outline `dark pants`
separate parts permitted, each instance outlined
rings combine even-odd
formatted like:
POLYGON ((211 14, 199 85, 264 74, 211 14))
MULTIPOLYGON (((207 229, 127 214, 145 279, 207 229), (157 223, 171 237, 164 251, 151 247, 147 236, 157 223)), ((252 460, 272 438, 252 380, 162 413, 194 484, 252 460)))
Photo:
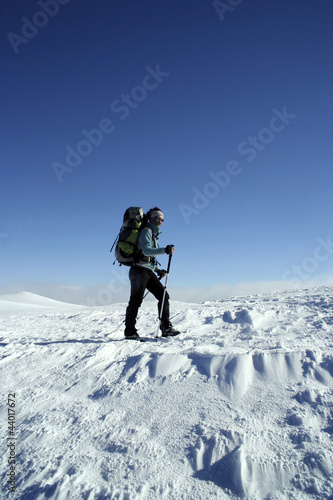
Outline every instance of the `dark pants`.
MULTIPOLYGON (((141 305, 144 295, 146 289, 154 295, 158 301, 158 314, 160 315, 164 291, 164 287, 153 271, 144 268, 139 266, 132 266, 129 272, 129 277, 131 284, 131 293, 130 298, 126 312, 126 318, 125 322, 126 326, 125 333, 129 335, 135 332, 135 326, 138 310, 141 305)), ((166 290, 163 310, 161 320, 161 324, 167 326, 169 323, 169 296, 166 290)))

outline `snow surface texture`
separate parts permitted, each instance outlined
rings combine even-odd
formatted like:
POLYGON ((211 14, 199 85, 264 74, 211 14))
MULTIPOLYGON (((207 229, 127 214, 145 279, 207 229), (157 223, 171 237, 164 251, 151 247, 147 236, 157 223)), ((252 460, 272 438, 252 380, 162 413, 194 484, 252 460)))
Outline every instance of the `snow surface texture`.
POLYGON ((140 333, 152 339, 145 343, 123 340, 123 321, 126 304, 95 308, 73 306, 25 293, 1 297, 2 326, 1 339, 1 433, 2 443, 1 474, 1 499, 118 499, 122 500, 185 499, 332 499, 333 371, 333 287, 317 287, 313 289, 234 298, 197 304, 171 302, 174 327, 184 332, 176 338, 154 340, 157 324, 155 303, 147 301, 140 310, 137 324, 140 333), (12 392, 16 394, 16 493, 7 492, 6 475, 9 470, 8 460, 7 395, 12 392))

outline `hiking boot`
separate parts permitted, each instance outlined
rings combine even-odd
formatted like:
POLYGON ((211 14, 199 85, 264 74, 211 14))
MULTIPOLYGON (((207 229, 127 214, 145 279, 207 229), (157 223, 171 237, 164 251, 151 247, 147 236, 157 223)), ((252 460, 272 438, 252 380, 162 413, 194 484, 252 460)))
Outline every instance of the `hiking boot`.
POLYGON ((124 334, 126 339, 137 340, 140 338, 135 328, 128 330, 126 328, 124 334))
POLYGON ((136 334, 129 335, 125 335, 125 339, 130 340, 138 340, 140 339, 140 335, 139 337, 138 333, 134 333, 136 334))
POLYGON ((171 324, 167 324, 169 325, 161 325, 162 337, 175 336, 180 334, 180 332, 173 328, 171 324))

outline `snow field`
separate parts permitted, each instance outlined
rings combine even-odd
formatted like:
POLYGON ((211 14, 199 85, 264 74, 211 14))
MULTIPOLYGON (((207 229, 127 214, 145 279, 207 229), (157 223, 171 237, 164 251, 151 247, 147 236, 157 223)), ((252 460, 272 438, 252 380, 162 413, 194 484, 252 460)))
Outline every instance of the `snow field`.
MULTIPOLYGON (((318 287, 314 289, 263 295, 254 295, 198 304, 171 303, 174 325, 184 333, 175 338, 154 340, 157 322, 155 302, 146 301, 141 308, 137 326, 141 334, 152 339, 143 344, 123 340, 123 320, 126 303, 91 309, 61 303, 24 293, 0 298, 2 323, 0 368, 1 372, 2 406, 0 414, 2 443, 6 441, 7 393, 14 391, 17 399, 17 484, 12 499, 148 499, 237 499, 264 500, 333 498, 332 461, 333 410, 332 287, 318 287)), ((5 450, 1 460, 1 496, 7 499, 6 482, 8 454, 5 450)))

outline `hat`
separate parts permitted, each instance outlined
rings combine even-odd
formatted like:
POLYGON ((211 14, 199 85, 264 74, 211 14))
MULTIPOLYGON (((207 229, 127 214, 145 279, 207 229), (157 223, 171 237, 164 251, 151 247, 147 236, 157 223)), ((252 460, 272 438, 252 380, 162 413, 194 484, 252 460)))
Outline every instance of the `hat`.
POLYGON ((160 218, 164 220, 164 214, 159 210, 152 210, 150 214, 150 218, 151 220, 153 219, 160 218))

